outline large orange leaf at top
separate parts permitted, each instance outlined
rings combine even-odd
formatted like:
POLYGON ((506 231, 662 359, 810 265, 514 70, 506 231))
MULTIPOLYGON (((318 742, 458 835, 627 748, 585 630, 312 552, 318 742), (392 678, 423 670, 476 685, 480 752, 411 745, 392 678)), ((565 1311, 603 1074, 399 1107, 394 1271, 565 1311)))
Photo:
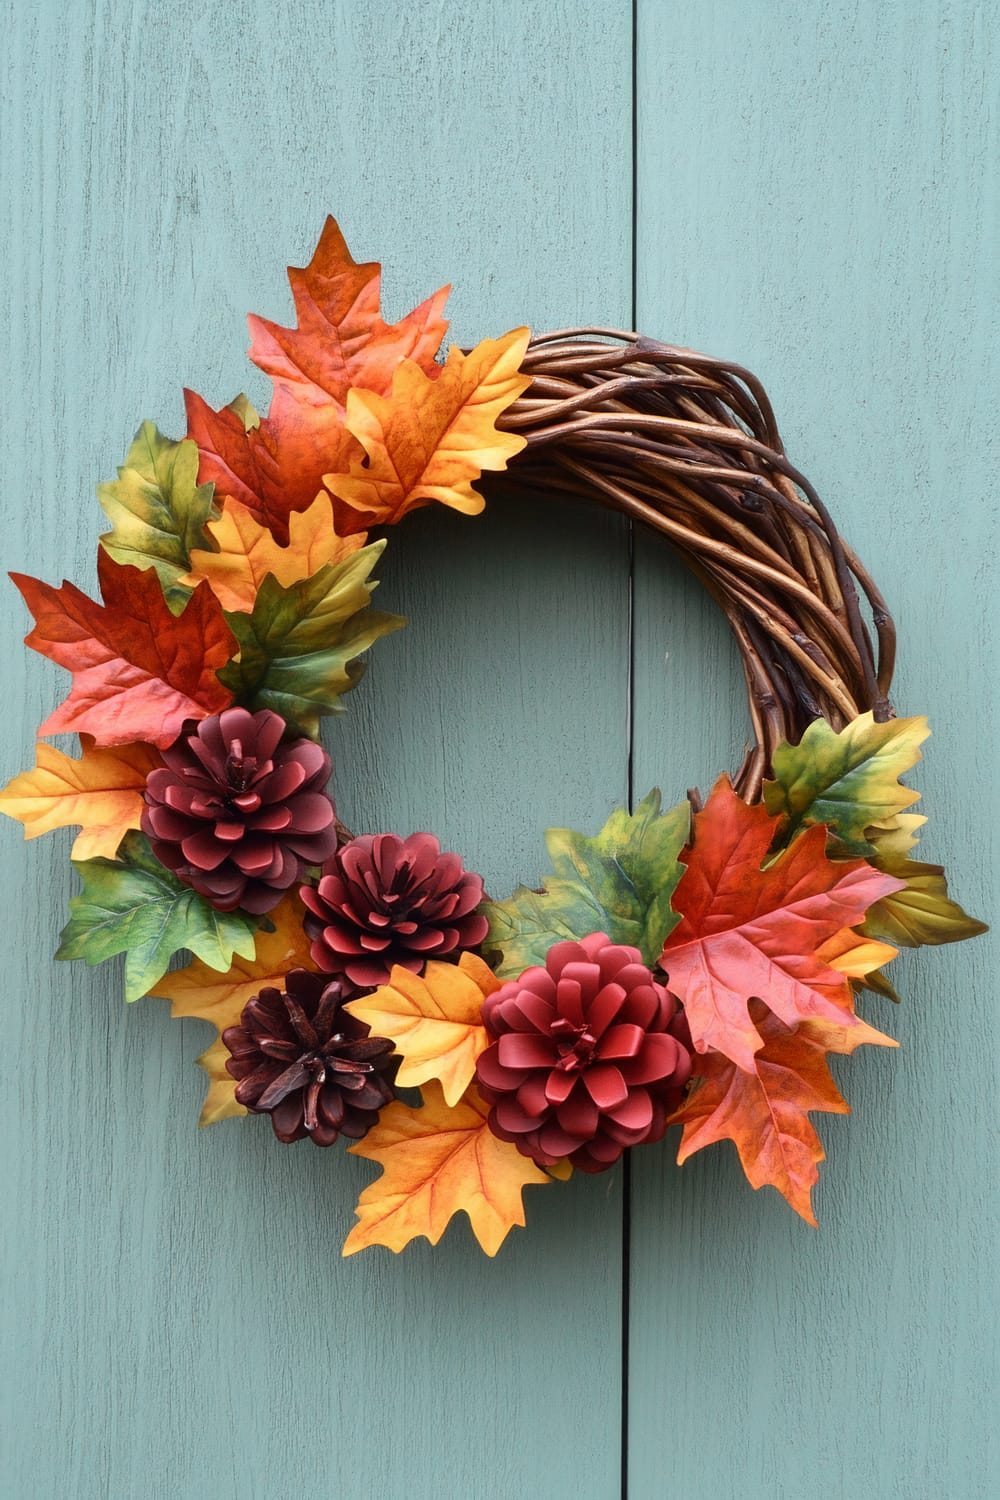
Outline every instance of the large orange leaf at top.
POLYGON ((86 736, 79 761, 40 740, 37 746, 36 767, 14 778, 0 793, 0 810, 24 824, 26 840, 60 827, 79 825, 82 830, 75 841, 70 856, 78 862, 101 857, 113 859, 126 832, 139 827, 143 805, 143 791, 148 773, 162 763, 150 744, 137 744, 99 750, 86 736))
MULTIPOLYGON (((288 329, 251 315, 251 357, 274 381, 274 395, 267 417, 248 428, 239 407, 215 411, 193 392, 186 392, 189 435, 200 449, 199 481, 214 481, 219 496, 237 498, 284 544, 289 513, 307 508, 321 489, 322 474, 347 468, 350 455, 361 451, 343 423, 348 392, 353 387, 387 393, 400 360, 409 359, 433 375, 434 358, 448 325, 440 315, 449 289, 443 288, 397 324, 386 325, 380 314, 380 266, 376 263, 355 264, 336 222, 329 217, 309 266, 289 269, 298 327, 288 329)), ((352 530, 366 529, 359 518, 352 530)))
POLYGON ((871 903, 900 886, 862 860, 832 862, 825 856, 826 828, 818 824, 797 837, 766 870, 762 868, 780 819, 742 801, 723 776, 694 820, 692 845, 680 856, 687 867, 671 902, 682 918, 667 940, 661 960, 672 990, 682 999, 696 1051, 717 1050, 746 1072, 754 1072, 754 1056, 764 1043, 749 1011, 750 1000, 758 997, 786 1026, 815 1019, 860 1026, 850 1012, 850 990, 847 978, 819 956, 821 946, 843 929, 859 924, 871 903))
POLYGON ((808 1116, 811 1111, 848 1114, 849 1108, 832 1079, 826 1060, 828 1053, 849 1053, 865 1043, 894 1047, 897 1043, 867 1025, 846 1008, 838 1020, 812 1019, 790 1030, 757 1000, 749 1007, 760 1038, 753 1072, 744 1071, 719 1052, 711 1052, 699 1061, 700 1073, 689 1096, 671 1120, 684 1126, 678 1157, 679 1162, 723 1138, 734 1141, 745 1174, 754 1188, 773 1185, 808 1223, 816 1225, 810 1192, 818 1177, 818 1165, 826 1155, 808 1116))
POLYGON ((383 1175, 361 1193, 357 1208, 359 1222, 348 1235, 343 1251, 345 1256, 377 1243, 399 1252, 415 1237, 424 1236, 435 1245, 454 1214, 466 1211, 477 1239, 487 1255, 494 1256, 511 1228, 526 1223, 521 1195, 524 1186, 549 1182, 547 1174, 510 1144, 494 1137, 487 1124, 489 1108, 472 1087, 456 1107, 447 1106, 439 1085, 430 1082, 424 1090, 424 1107, 414 1109, 398 1100, 385 1109, 365 1139, 350 1147, 351 1153, 381 1164, 383 1175))
POLYGON ((358 512, 364 527, 396 523, 408 512, 437 501, 469 515, 481 512, 485 501, 471 485, 484 469, 499 470, 526 445, 522 437, 496 430, 495 421, 531 382, 521 371, 530 331, 521 327, 496 340, 484 340, 467 354, 454 347, 433 381, 411 360, 399 365, 388 397, 366 390, 351 390, 347 405, 347 424, 363 445, 364 455, 352 461, 349 473, 325 475, 325 483, 335 495, 358 512))
POLYGON ((97 557, 103 606, 66 581, 59 589, 24 575, 11 574, 37 622, 25 643, 73 673, 73 685, 69 696, 39 729, 42 737, 69 730, 92 735, 98 745, 111 746, 143 741, 164 749, 176 739, 186 718, 201 719, 223 710, 233 698, 215 673, 236 652, 237 644, 225 621, 220 604, 207 586, 200 585, 177 617, 169 610, 156 571, 119 564, 102 548, 97 557))

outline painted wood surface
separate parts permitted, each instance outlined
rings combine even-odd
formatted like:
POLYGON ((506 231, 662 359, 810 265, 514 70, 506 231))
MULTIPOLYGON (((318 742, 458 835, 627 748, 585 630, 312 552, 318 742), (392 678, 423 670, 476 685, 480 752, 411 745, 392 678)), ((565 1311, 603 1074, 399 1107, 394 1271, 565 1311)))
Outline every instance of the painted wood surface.
MULTIPOLYGON (((995 1384, 994 953, 988 940, 902 962, 903 1008, 872 1012, 905 1043, 900 1054, 857 1058, 840 1071, 856 1114, 827 1123, 819 1235, 799 1224, 772 1194, 752 1194, 725 1148, 677 1172, 668 1146, 638 1153, 632 1170, 627 1327, 622 1327, 622 1174, 527 1195, 530 1226, 489 1263, 458 1225, 437 1248, 338 1258, 366 1166, 333 1153, 280 1148, 260 1121, 195 1132, 203 1025, 171 1022, 159 1001, 124 1010, 115 974, 49 963, 71 886, 64 839, 25 845, 11 823, 0 829, 9 896, 4 1022, 0 1491, 22 1500, 280 1500, 303 1492, 477 1500, 620 1495, 623 1337, 627 1336, 629 1498, 977 1500, 1000 1489, 988 1400, 995 1384)), ((336 212, 357 255, 382 259, 393 314, 453 278, 453 336, 462 343, 516 323, 629 322, 632 297, 632 7, 623 0, 512 0, 497 9, 441 0, 259 3, 15 0, 9 10, 0 105, 6 376, 0 423, 4 565, 90 584, 99 515, 91 488, 111 474, 141 416, 179 432, 185 383, 217 402, 267 388, 242 359, 248 308, 284 320, 290 304, 280 267, 306 258, 327 210, 336 212)), ((743 359, 766 378, 790 447, 886 590, 903 631, 899 708, 931 714, 936 733, 919 778, 933 819, 924 847, 962 875, 959 895, 988 919, 994 835, 995 479, 997 22, 978 4, 638 0, 635 306, 645 331, 743 359)), ((343 814, 354 827, 432 827, 500 892, 540 874, 546 824, 593 827, 626 795, 629 754, 628 539, 618 522, 568 506, 543 514, 527 495, 472 523, 421 514, 392 540, 380 600, 413 622, 378 648, 369 676, 330 735, 343 814)), ((735 655, 720 622, 672 558, 640 536, 635 584, 634 785, 677 795, 737 759, 747 728, 735 655)), ((56 672, 20 651, 21 607, 10 589, 0 603, 8 710, 0 727, 0 777, 26 764, 33 728, 54 702, 56 672)))

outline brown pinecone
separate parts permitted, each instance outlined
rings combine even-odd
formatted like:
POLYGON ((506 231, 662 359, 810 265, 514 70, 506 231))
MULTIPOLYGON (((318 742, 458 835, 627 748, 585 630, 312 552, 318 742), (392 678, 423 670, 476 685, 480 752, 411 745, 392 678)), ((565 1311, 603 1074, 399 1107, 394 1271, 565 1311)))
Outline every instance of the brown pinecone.
POLYGON ((310 864, 321 864, 337 846, 335 807, 324 789, 330 773, 330 758, 317 743, 305 738, 281 744, 286 722, 276 713, 232 708, 195 724, 188 724, 175 744, 161 753, 165 765, 151 772, 147 780, 142 825, 157 859, 222 912, 241 908, 256 915, 271 910, 310 864))
POLYGON ((369 1035, 368 1027, 342 1009, 355 990, 328 976, 294 968, 285 978, 285 992, 269 986, 245 1004, 239 1024, 223 1031, 222 1040, 232 1055, 225 1067, 237 1081, 236 1100, 254 1113, 270 1113, 275 1136, 286 1144, 308 1136, 317 1146, 331 1146, 340 1135, 360 1140, 374 1124, 380 1110, 395 1094, 391 1082, 393 1042, 369 1035))
POLYGON ((478 944, 486 935, 488 923, 475 909, 484 897, 482 877, 465 871, 459 855, 441 852, 439 841, 428 833, 415 833, 404 839, 392 834, 357 837, 337 850, 324 866, 317 887, 303 886, 300 893, 308 911, 304 927, 312 940, 311 955, 316 964, 329 973, 343 973, 353 984, 368 988, 387 982, 394 964, 418 973, 429 958, 439 959, 478 944))
POLYGON ((545 1167, 564 1159, 586 1172, 599 1172, 611 1166, 627 1147, 660 1139, 691 1071, 690 1036, 675 997, 653 978, 636 948, 614 944, 600 932, 578 942, 555 943, 546 956, 545 967, 532 967, 485 999, 481 1016, 493 1043, 477 1060, 477 1085, 492 1107, 488 1121, 494 1133, 545 1167))

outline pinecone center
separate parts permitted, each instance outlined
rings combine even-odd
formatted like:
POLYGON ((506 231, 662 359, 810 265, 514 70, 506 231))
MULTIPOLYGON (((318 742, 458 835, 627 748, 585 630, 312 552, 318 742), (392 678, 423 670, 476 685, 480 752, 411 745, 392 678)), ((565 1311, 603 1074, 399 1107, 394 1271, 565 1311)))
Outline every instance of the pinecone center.
POLYGON ((556 1041, 558 1060, 555 1065, 557 1070, 565 1072, 580 1071, 589 1065, 594 1058, 597 1046, 597 1039, 585 1024, 575 1025, 563 1016, 551 1023, 550 1033, 556 1041))

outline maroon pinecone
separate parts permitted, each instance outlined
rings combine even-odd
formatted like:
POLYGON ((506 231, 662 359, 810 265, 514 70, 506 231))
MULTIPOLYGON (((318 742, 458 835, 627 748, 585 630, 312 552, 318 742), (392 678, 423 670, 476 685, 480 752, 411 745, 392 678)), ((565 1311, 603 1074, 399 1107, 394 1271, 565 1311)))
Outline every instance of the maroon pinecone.
POLYGON ((301 895, 308 910, 304 927, 311 940, 312 961, 329 973, 343 973, 353 984, 368 988, 387 982, 394 964, 419 973, 427 959, 439 959, 479 943, 486 934, 488 923, 475 909, 484 897, 482 877, 465 871, 459 855, 441 852, 439 841, 428 833, 415 833, 404 839, 392 834, 357 837, 337 850, 323 867, 318 887, 302 886, 301 895))
POLYGON ((676 998, 655 979, 635 948, 615 944, 599 932, 577 942, 558 942, 547 953, 545 967, 532 967, 484 1000, 482 1019, 493 1042, 477 1061, 477 1085, 492 1107, 488 1121, 493 1132, 545 1167, 564 1159, 592 1174, 609 1168, 629 1146, 660 1139, 691 1071, 691 1055, 683 1040, 686 1029, 676 998))
POLYGON ((330 775, 330 759, 320 746, 306 737, 281 744, 286 722, 275 712, 234 708, 187 726, 175 744, 161 753, 165 764, 147 777, 142 825, 157 859, 222 912, 241 908, 256 915, 269 911, 301 876, 306 865, 322 863, 335 849, 337 839, 334 804, 323 789, 330 775))
POLYGON ((285 991, 269 986, 246 1003, 238 1025, 223 1030, 222 1040, 232 1055, 225 1067, 238 1082, 236 1100, 254 1113, 270 1113, 274 1134, 286 1144, 308 1136, 317 1146, 331 1146, 339 1136, 362 1139, 395 1092, 391 1083, 393 1042, 369 1035, 369 1028, 344 1010, 343 1005, 356 991, 328 975, 293 969, 285 978, 285 991))

